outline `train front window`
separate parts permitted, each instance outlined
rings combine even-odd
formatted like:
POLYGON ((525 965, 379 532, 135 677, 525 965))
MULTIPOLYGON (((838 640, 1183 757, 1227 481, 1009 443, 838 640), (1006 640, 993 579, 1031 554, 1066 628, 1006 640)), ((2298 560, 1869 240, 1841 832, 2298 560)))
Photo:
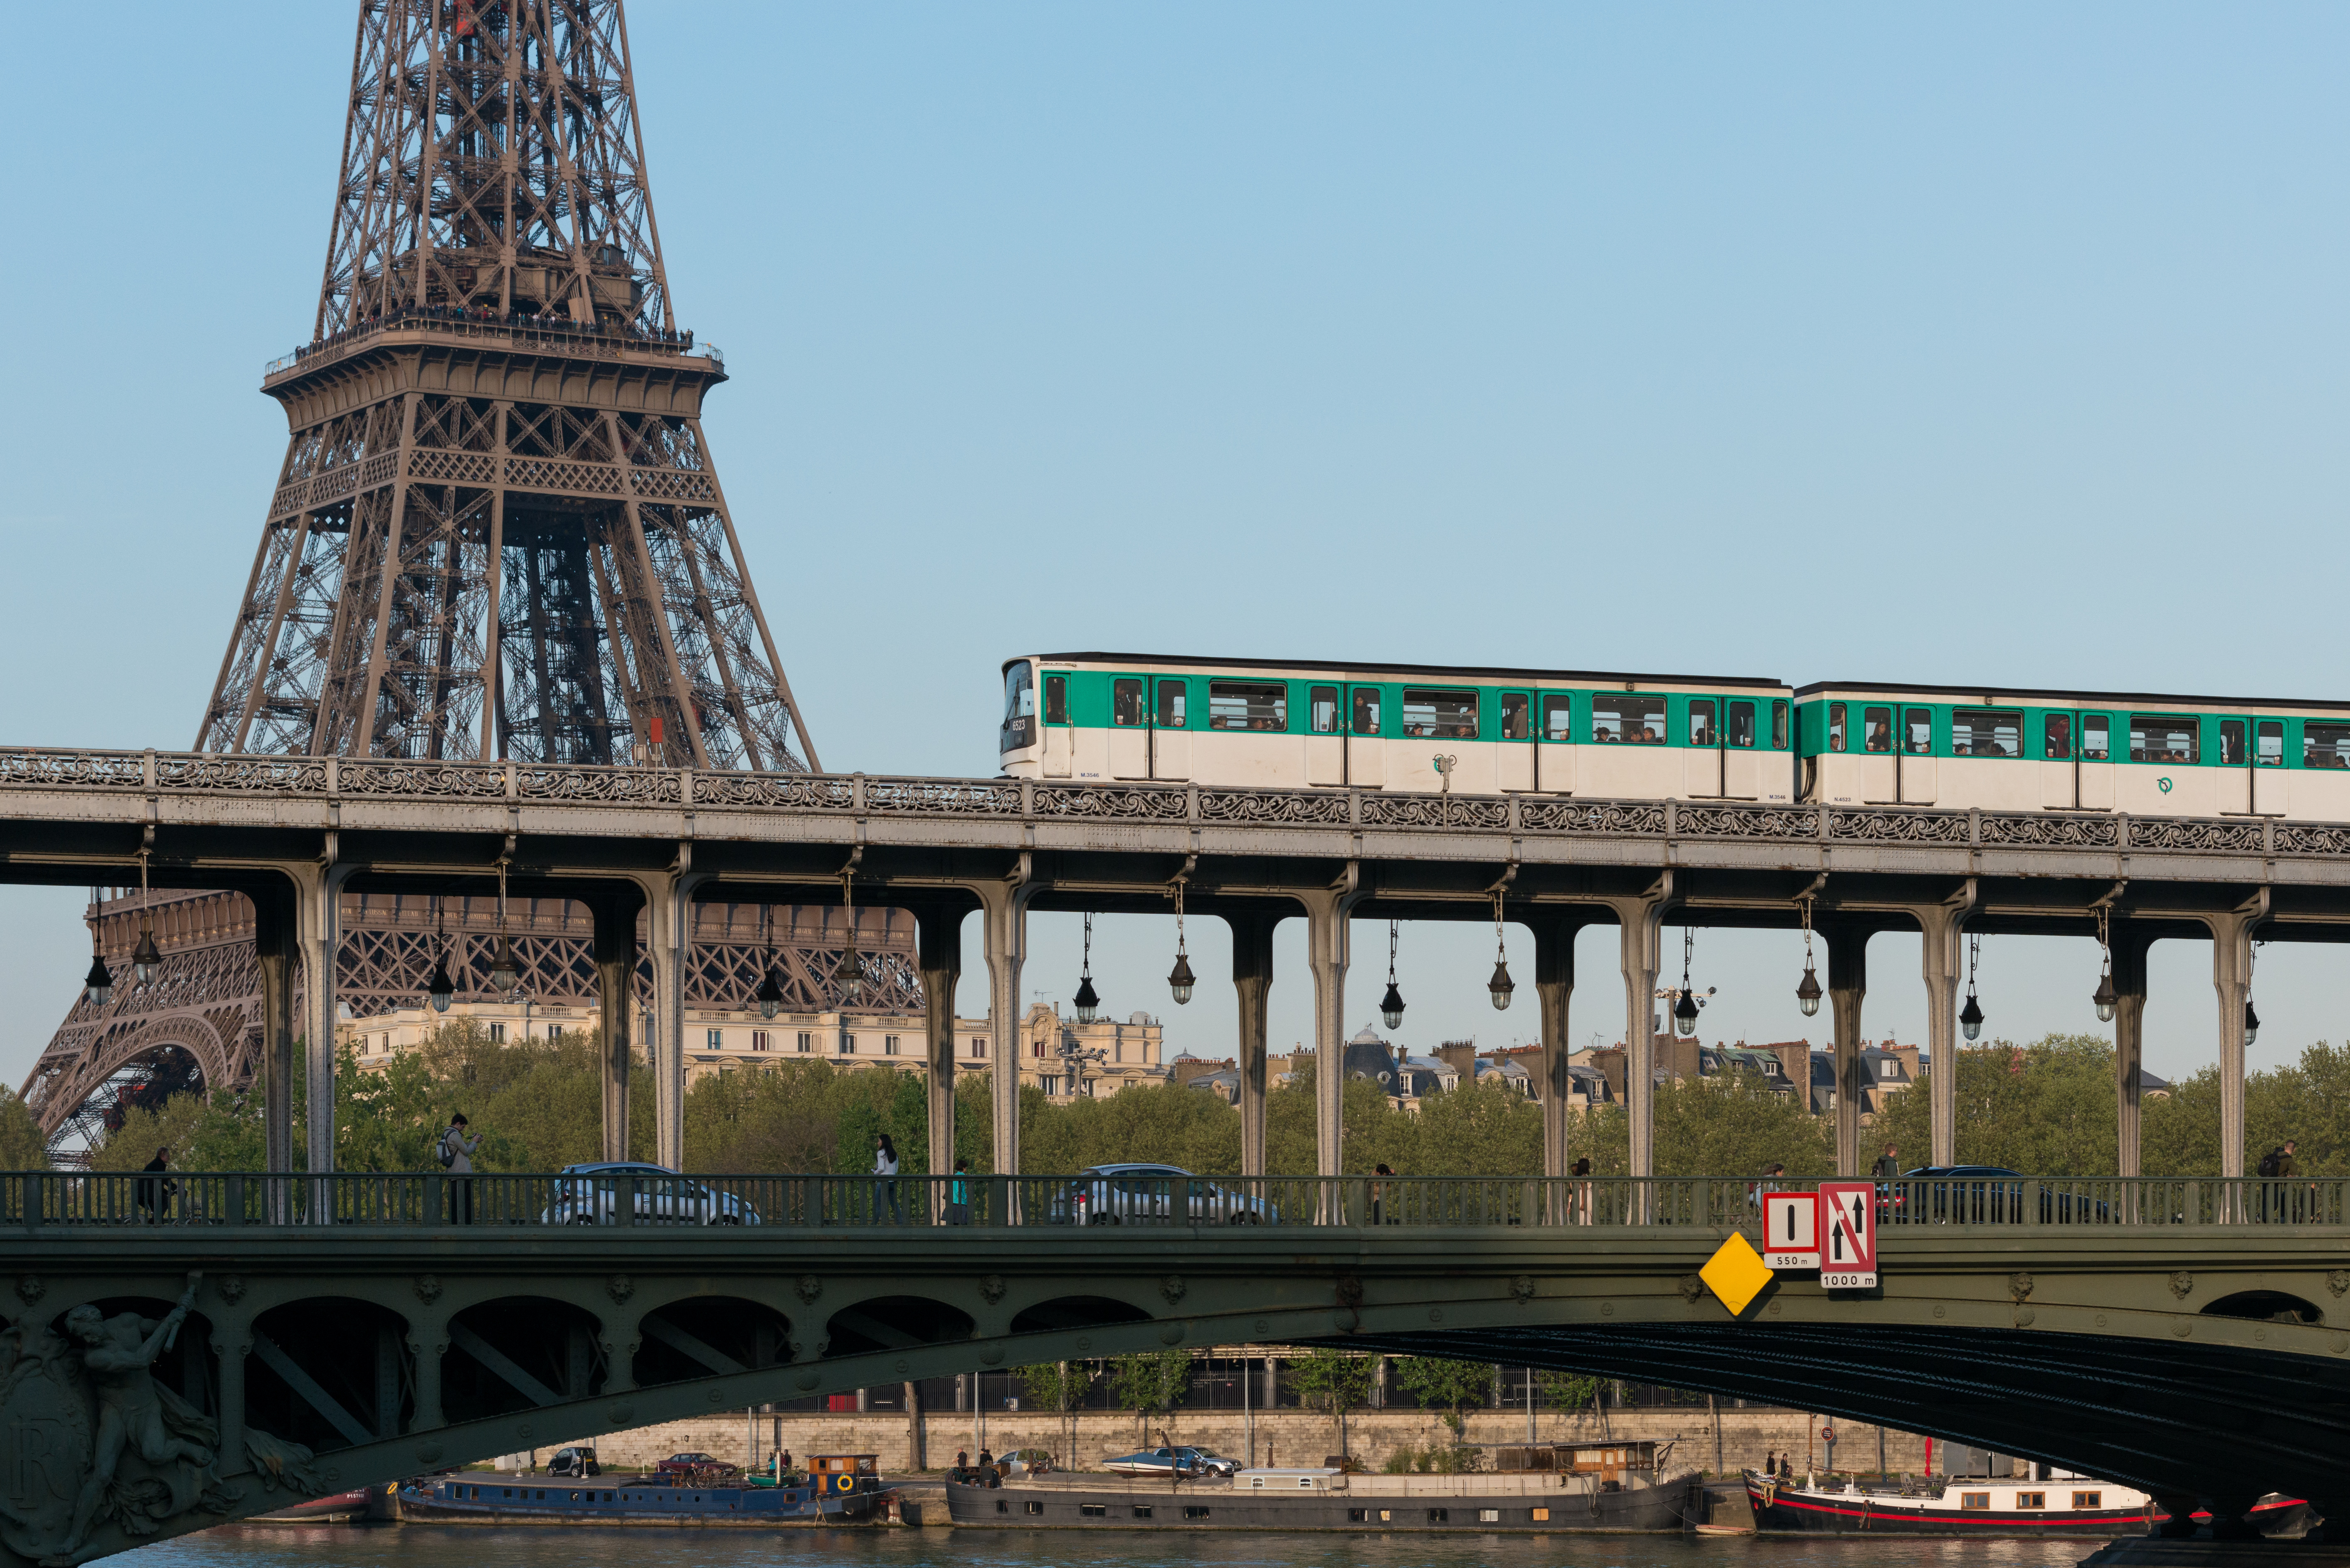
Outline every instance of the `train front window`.
POLYGON ((1913 708, 1906 710, 1904 724, 1905 733, 1904 749, 1908 755, 1929 755, 1932 751, 1932 732, 1931 711, 1929 708, 1913 708))
POLYGON ((1830 752, 1842 753, 1846 749, 1846 707, 1843 702, 1829 703, 1828 744, 1830 752))
POLYGON ((1287 689, 1281 683, 1211 681, 1209 687, 1209 728, 1214 730, 1285 732, 1287 689))
POLYGON ((1531 717, 1529 698, 1524 693, 1506 692, 1502 695, 1502 720, 1503 739, 1523 740, 1531 737, 1531 717))
POLYGON ((1598 742, 1661 743, 1667 739, 1666 708, 1662 698, 1635 694, 1594 696, 1593 701, 1593 739, 1598 742))
POLYGON ((1403 732, 1409 737, 1474 740, 1478 733, 1477 697, 1475 691, 1406 689, 1402 695, 1403 732))
POLYGON ((1033 666, 1028 660, 1019 660, 1008 666, 1005 672, 1005 703, 1000 738, 1000 751, 1009 752, 1024 748, 1031 743, 1035 705, 1033 666))
POLYGON ((2070 760, 2072 754, 2071 719, 2069 714, 2051 713, 2044 716, 2043 732, 2043 756, 2050 760, 2070 760))
MULTIPOLYGON (((2304 767, 2329 770, 2350 769, 2350 725, 2328 723, 2304 722, 2304 767)), ((2269 741, 2267 732, 2272 725, 2263 722, 2262 740, 2264 752, 2269 741)), ((2278 742, 2281 756, 2282 738, 2281 733, 2278 742)))
POLYGON ((2130 760, 2135 763, 2192 763, 2199 762, 2199 727, 2196 720, 2189 716, 2135 713, 2130 716, 2130 760))
POLYGON ((1311 687, 1309 693, 1309 721, 1311 732, 1317 734, 1334 734, 1337 732, 1339 706, 1337 688, 1329 686, 1311 687))
POLYGON ((2110 721, 2106 714, 2085 714, 2082 720, 2081 757, 2085 762, 2110 762, 2110 721))
POLYGON ((1146 718, 1143 680, 1138 677, 1114 680, 1112 720, 1115 726, 1139 727, 1145 723, 1146 718))
POLYGON ((1381 733, 1380 693, 1378 688, 1357 687, 1353 690, 1351 708, 1352 732, 1358 736, 1376 736, 1381 733))
POLYGON ((1045 680, 1045 722, 1052 724, 1068 724, 1066 700, 1066 677, 1062 675, 1048 675, 1045 680))
POLYGON ((1542 700, 1543 738, 1547 741, 1564 742, 1572 740, 1572 699, 1565 694, 1544 695, 1542 700))
POLYGON ((1892 750, 1892 709, 1886 707, 1867 707, 1864 709, 1863 728, 1864 751, 1870 753, 1889 753, 1892 750))
POLYGON ((2021 746, 2022 715, 2014 711, 1955 710, 1951 721, 1951 754, 1959 756, 2020 758, 2023 753, 2021 746))
POLYGON ((1756 715, 1754 703, 1750 701, 1731 701, 1725 707, 1725 738, 1727 745, 1733 748, 1751 749, 1756 744, 1756 715))
POLYGON ((1715 702, 1708 699, 1692 699, 1689 705, 1688 741, 1691 746, 1711 747, 1719 743, 1715 727, 1715 702))
POLYGON ((1772 706, 1772 744, 1773 749, 1785 751, 1789 744, 1789 703, 1783 700, 1774 700, 1772 706))

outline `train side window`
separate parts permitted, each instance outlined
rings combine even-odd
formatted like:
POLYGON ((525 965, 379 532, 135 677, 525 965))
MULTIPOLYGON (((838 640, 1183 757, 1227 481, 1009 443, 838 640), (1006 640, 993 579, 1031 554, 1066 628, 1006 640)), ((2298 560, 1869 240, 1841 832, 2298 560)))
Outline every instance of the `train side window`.
POLYGON ((1787 750, 1789 745, 1790 704, 1785 700, 1774 700, 1772 705, 1772 745, 1773 750, 1787 750))
POLYGON ((1751 749, 1756 744, 1756 722, 1755 704, 1751 701, 1731 701, 1725 706, 1725 738, 1727 745, 1733 748, 1751 749))
POLYGON ((1115 680, 1113 683, 1113 724, 1118 726, 1141 726, 1145 722, 1144 682, 1139 678, 1115 680))
POLYGON ((1309 690, 1309 722, 1312 733, 1333 734, 1338 732, 1339 706, 1337 688, 1331 686, 1314 686, 1309 690))
POLYGON ((1214 730, 1285 732, 1287 726, 1286 711, 1287 688, 1279 682, 1211 681, 1209 685, 1209 728, 1214 730))
POLYGON ((1886 707, 1867 707, 1864 709, 1863 726, 1864 751, 1872 753, 1889 753, 1892 750, 1892 709, 1886 707))
POLYGON ((1503 692, 1501 699, 1503 737, 1511 740, 1524 740, 1531 737, 1531 708, 1529 697, 1525 693, 1503 692))
POLYGON ((1543 739, 1554 742, 1569 742, 1572 734, 1572 698, 1565 694, 1544 695, 1542 701, 1543 739))
POLYGON ((1359 736, 1375 736, 1381 733, 1380 691, 1378 688, 1356 687, 1352 695, 1352 732, 1359 736))
POLYGON ((1474 740, 1478 734, 1477 694, 1471 691, 1446 691, 1407 688, 1402 694, 1403 733, 1410 737, 1474 740))
POLYGON ((2051 713, 2044 716, 2043 732, 2043 757, 2052 760, 2070 760, 2072 753, 2071 715, 2060 713, 2051 713))
POLYGON ((2255 729, 2254 764, 2261 766, 2281 766, 2284 763, 2282 721, 2263 721, 2258 722, 2255 729))
POLYGON ((1908 755, 1929 755, 1932 751, 1932 723, 1930 709, 1914 707, 1905 710, 1905 750, 1908 755))
POLYGON ((1715 726, 1715 702, 1709 699, 1692 699, 1689 704, 1688 740, 1691 746, 1712 747, 1720 743, 1715 726))
POLYGON ((1050 674, 1045 680, 1045 722, 1064 725, 1068 722, 1066 701, 1066 676, 1050 674))
POLYGON ((2246 758, 2246 725, 2243 720, 2222 720, 2219 726, 2220 750, 2220 762, 2224 765, 2235 766, 2244 764, 2246 758))
POLYGON ((2085 714, 2082 719, 2081 757, 2084 761, 2106 762, 2111 760, 2109 716, 2103 714, 2085 714))
POLYGON ((1842 753, 1846 749, 1846 705, 1839 701, 1828 704, 1828 744, 1830 752, 1842 753))
POLYGON ((2192 716, 2134 713, 2130 715, 2129 760, 2135 763, 2192 763, 2199 762, 2199 725, 2192 716))
MULTIPOLYGON (((2350 769, 2350 725, 2327 723, 2305 722, 2303 726, 2304 749, 2303 766, 2315 769, 2350 769)), ((2274 766, 2268 754, 2271 728, 2282 729, 2281 722, 2264 722, 2261 726, 2262 763, 2274 766)), ((2282 755, 2282 732, 2277 737, 2279 761, 2282 755)))
POLYGON ((1596 695, 1593 700, 1594 740, 1600 742, 1661 743, 1667 739, 1666 712, 1662 698, 1627 693, 1624 695, 1596 695))
POLYGON ((1951 753, 1958 756, 2019 758, 2023 755, 2021 741, 2022 723, 2022 713, 2011 711, 1954 710, 1951 722, 1951 753))
POLYGON ((1166 729, 1183 729, 1188 727, 1187 710, 1187 686, 1182 680, 1162 680, 1157 683, 1157 726, 1166 729))

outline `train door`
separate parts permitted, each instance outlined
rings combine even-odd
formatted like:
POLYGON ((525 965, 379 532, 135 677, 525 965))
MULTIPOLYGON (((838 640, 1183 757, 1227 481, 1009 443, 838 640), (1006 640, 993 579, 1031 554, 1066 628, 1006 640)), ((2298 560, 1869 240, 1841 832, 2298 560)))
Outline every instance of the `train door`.
POLYGON ((1536 745, 1536 788, 1549 793, 1571 794, 1575 787, 1575 752, 1573 746, 1573 699, 1568 692, 1542 692, 1539 697, 1540 725, 1536 745))
POLYGON ((1922 706, 1905 706, 1901 711, 1898 763, 1899 800, 1906 804, 1932 805, 1937 798, 1938 767, 1935 754, 1933 709, 1922 706))
POLYGON ((1044 677, 1043 732, 1043 776, 1067 777, 1071 774, 1076 734, 1068 715, 1067 678, 1066 674, 1048 674, 1044 677))
POLYGON ((2084 711, 2078 714, 2076 751, 2077 805, 2082 809, 2112 810, 2116 800, 2116 766, 2112 746, 2114 717, 2108 713, 2084 711))
POLYGON ((1720 723, 1721 700, 1713 697, 1693 697, 1688 700, 1684 730, 1683 776, 1686 795, 1692 798, 1712 798, 1721 796, 1723 763, 1720 723))
POLYGON ((1721 790, 1725 796, 1740 799, 1759 799, 1762 792, 1763 753, 1759 729, 1758 703, 1753 699, 1725 699, 1722 711, 1721 790))
POLYGON ((2253 722, 2251 763, 2252 811, 2262 815, 2282 815, 2287 810, 2288 774, 2285 721, 2276 718, 2256 718, 2253 722))
POLYGON ((2078 765, 2076 748, 2078 716, 2073 712, 2051 711, 2041 715, 2041 742, 2039 753, 2040 804, 2046 809, 2073 809, 2078 805, 2078 765))
POLYGON ((1305 741, 1305 776, 1308 785, 1336 786, 1346 784, 1346 739, 1341 729, 1339 688, 1334 685, 1317 685, 1308 688, 1307 731, 1305 741))
POLYGON ((1898 766, 1895 745, 1895 709, 1889 705, 1860 705, 1859 750, 1855 761, 1861 801, 1870 804, 1887 804, 1898 801, 1898 766))
POLYGON ((1192 742, 1189 726, 1188 680, 1180 677, 1161 677, 1154 680, 1150 731, 1151 743, 1151 778, 1165 780, 1187 780, 1191 774, 1192 742))
POLYGON ((1532 695, 1527 692, 1503 691, 1500 699, 1500 733, 1497 740, 1496 774, 1497 787, 1505 792, 1532 791, 1536 785, 1536 744, 1534 735, 1532 695))
POLYGON ((1115 779, 1144 779, 1150 776, 1149 713, 1146 679, 1139 674, 1113 676, 1111 723, 1108 732, 1108 772, 1115 779))
POLYGON ((2217 774, 2217 810, 2223 815, 2245 815, 2251 811, 2252 784, 2249 739, 2249 722, 2241 718, 2223 718, 2218 722, 2217 774))
POLYGON ((1383 787, 1385 772, 1382 689, 1377 686, 1357 685, 1349 690, 1347 750, 1347 782, 1353 786, 1383 787))

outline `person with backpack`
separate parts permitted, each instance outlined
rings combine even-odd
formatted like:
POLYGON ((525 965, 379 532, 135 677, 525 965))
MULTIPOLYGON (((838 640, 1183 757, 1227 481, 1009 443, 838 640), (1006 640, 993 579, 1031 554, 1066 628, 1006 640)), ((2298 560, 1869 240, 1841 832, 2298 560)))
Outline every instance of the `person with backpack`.
POLYGON ((896 1178, 899 1174, 899 1163, 893 1141, 887 1132, 879 1132, 877 1136, 876 1152, 872 1176, 882 1179, 874 1219, 879 1220, 881 1204, 885 1201, 891 1222, 901 1222, 896 1178))
POLYGON ((438 1163, 450 1173, 450 1210, 452 1222, 469 1225, 473 1220, 473 1155, 480 1140, 479 1136, 467 1137, 468 1118, 461 1112, 453 1114, 436 1147, 438 1163))
POLYGON ((2289 1138, 2262 1157, 2256 1166, 2256 1174, 2269 1184, 2263 1188, 2262 1216, 2282 1222, 2297 1219, 2287 1179, 2299 1175, 2296 1155, 2296 1140, 2289 1138))
POLYGON ((945 1221, 951 1225, 967 1225, 971 1224, 969 1160, 960 1157, 954 1162, 953 1173, 949 1186, 945 1221))

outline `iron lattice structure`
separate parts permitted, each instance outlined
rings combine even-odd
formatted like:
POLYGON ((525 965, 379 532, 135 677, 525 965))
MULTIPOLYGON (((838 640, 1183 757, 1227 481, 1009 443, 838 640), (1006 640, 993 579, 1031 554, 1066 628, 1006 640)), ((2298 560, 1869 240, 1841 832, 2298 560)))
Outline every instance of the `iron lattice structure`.
POLYGON ((286 409, 291 439, 246 589, 200 732, 199 749, 233 752, 801 770, 816 764, 743 559, 700 423, 702 396, 725 377, 722 357, 678 328, 658 242, 620 0, 362 0, 344 149, 312 341, 267 369, 263 388, 286 409))
MULTIPOLYGON (((726 378, 722 355, 679 327, 658 241, 621 0, 360 0, 345 138, 311 341, 265 368, 263 389, 286 409, 290 437, 249 579, 196 742, 205 752, 806 772, 818 766, 731 521, 700 420, 703 395, 726 378)), ((26 1080, 26 1092, 61 1155, 101 1130, 125 1102, 197 1084, 241 1087, 251 1079, 260 1007, 250 904, 234 893, 161 897, 163 972, 99 1010, 78 1001, 26 1080)), ((397 898, 346 898, 338 990, 361 1017, 414 1002, 430 973, 424 934, 397 898)), ((560 1005, 593 1002, 588 919, 574 906, 541 906, 515 929, 529 990, 560 1005)), ((687 991, 695 1006, 739 1007, 764 966, 742 933, 754 906, 698 911, 687 991)), ((791 1008, 822 1011, 845 927, 781 906, 770 914, 791 1008)), ((861 937, 881 958, 872 1012, 920 1012, 910 935, 861 937)), ((469 914, 451 965, 462 992, 481 986, 481 926, 469 914)), ((96 918, 119 977, 137 932, 112 901, 96 918)))
MULTIPOLYGON (((58 1157, 70 1160, 120 1123, 122 1109, 189 1089, 240 1088, 251 1084, 260 1060, 261 1015, 253 905, 240 893, 214 891, 157 893, 143 900, 134 890, 92 907, 99 947, 118 981, 114 998, 103 1008, 80 996, 25 1083, 24 1096, 58 1157), (130 959, 144 922, 151 927, 163 959, 153 982, 136 984, 130 959)), ((889 909, 709 903, 695 906, 685 987, 689 1013, 750 1021, 746 1007, 771 961, 780 974, 785 1014, 815 1014, 836 1007, 830 981, 853 918, 867 985, 857 1012, 879 1015, 920 1013, 923 1004, 910 915, 889 909)), ((422 1007, 435 958, 445 950, 458 1002, 498 1001, 487 979, 498 929, 495 899, 345 893, 336 992, 356 1023, 401 1009, 422 1007)), ((507 918, 523 978, 518 990, 558 1018, 599 1006, 590 911, 567 900, 514 898, 507 918)), ((650 961, 640 959, 635 985, 640 1007, 651 997, 650 961)))

